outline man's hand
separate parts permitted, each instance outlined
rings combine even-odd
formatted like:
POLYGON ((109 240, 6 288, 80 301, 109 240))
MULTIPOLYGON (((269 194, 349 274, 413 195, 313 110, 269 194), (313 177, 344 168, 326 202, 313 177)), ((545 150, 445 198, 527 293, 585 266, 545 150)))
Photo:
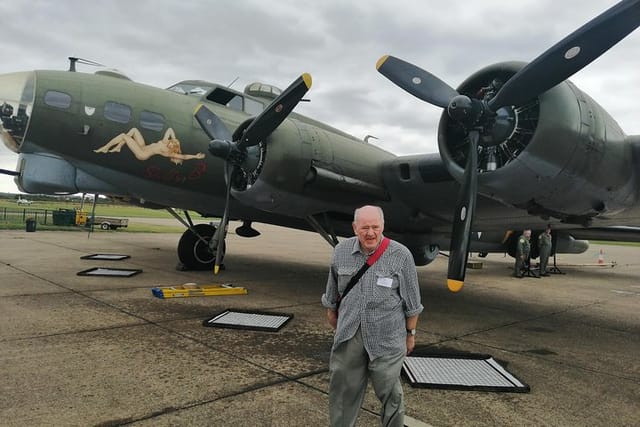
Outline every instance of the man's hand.
POLYGON ((407 355, 411 354, 415 347, 415 336, 413 335, 407 335, 406 339, 407 355))
POLYGON ((327 309, 327 320, 330 326, 335 330, 337 326, 337 322, 338 316, 336 311, 329 309, 327 309))

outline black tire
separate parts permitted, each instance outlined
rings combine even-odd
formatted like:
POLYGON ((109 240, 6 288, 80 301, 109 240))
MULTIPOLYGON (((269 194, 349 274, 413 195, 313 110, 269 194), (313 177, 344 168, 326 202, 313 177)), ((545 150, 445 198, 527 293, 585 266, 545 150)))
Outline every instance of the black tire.
POLYGON ((110 229, 110 224, 108 223, 102 223, 100 226, 100 227, 102 230, 106 230, 110 229))
MULTIPOLYGON (((205 270, 212 269, 215 263, 216 251, 210 251, 208 243, 215 233, 217 227, 207 224, 197 224, 194 227, 198 234, 203 237, 207 244, 203 243, 191 230, 187 229, 183 234, 180 239, 177 250, 179 259, 185 269, 196 270, 205 270)), ((224 257, 225 251, 225 246, 223 243, 221 262, 224 257)))

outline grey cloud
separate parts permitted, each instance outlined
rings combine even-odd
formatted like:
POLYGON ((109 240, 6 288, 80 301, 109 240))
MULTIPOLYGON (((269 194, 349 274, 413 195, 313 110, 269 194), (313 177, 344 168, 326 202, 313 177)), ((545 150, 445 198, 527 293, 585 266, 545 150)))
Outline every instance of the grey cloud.
MULTIPOLYGON (((285 0, 266 2, 261 0, 211 1, 143 0, 132 2, 121 0, 94 2, 75 0, 53 2, 43 1, 0 3, 4 34, 11 35, 3 47, 1 73, 36 68, 66 69, 68 55, 78 55, 118 68, 137 81, 163 87, 185 79, 202 79, 228 84, 237 77, 236 90, 256 80, 284 87, 302 72, 310 72, 315 82, 308 96, 313 102, 298 106, 297 111, 346 130, 378 129, 384 133, 384 148, 397 153, 420 152, 420 146, 434 147, 440 109, 425 104, 405 93, 376 72, 375 63, 383 54, 392 54, 417 64, 455 87, 480 67, 504 60, 530 60, 615 2, 590 0, 522 0, 517 2, 442 0, 301 1, 285 0)), ((640 31, 637 31, 584 70, 571 77, 573 81, 595 99, 618 120, 626 132, 640 134, 636 103, 640 95, 637 72, 640 67, 640 31)))

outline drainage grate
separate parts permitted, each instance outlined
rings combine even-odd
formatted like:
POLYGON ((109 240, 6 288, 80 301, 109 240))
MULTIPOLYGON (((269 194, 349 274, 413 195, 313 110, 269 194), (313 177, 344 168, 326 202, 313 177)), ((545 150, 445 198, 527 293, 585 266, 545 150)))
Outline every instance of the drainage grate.
POLYGON ((529 392, 530 388, 507 371, 489 355, 466 355, 462 356, 442 355, 431 355, 427 357, 406 357, 403 367, 403 371, 412 386, 432 388, 470 390, 513 392, 529 392))
POLYGON ((203 322, 203 326, 264 331, 276 332, 280 330, 287 322, 293 318, 293 314, 275 313, 271 313, 255 311, 226 310, 203 322))
POLYGON ((143 271, 140 269, 123 269, 113 268, 96 267, 76 273, 81 276, 96 276, 119 277, 130 277, 137 274, 141 273, 143 271))
POLYGON ((127 259, 131 257, 129 255, 117 254, 94 254, 90 255, 82 256, 81 259, 98 260, 106 260, 117 261, 127 259))

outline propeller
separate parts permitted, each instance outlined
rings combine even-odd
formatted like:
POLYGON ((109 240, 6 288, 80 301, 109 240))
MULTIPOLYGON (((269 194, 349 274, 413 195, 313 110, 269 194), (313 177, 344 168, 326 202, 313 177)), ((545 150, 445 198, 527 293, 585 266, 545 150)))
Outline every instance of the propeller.
POLYGON ((640 24, 640 0, 624 0, 615 5, 581 27, 550 48, 528 64, 511 78, 488 103, 489 108, 494 111, 505 105, 520 105, 562 82, 592 62, 637 28, 640 24))
POLYGON ((496 119, 496 114, 502 107, 523 105, 566 79, 596 59, 640 25, 640 0, 623 0, 587 23, 550 48, 528 64, 504 83, 495 80, 481 100, 461 94, 434 75, 410 63, 389 55, 381 57, 375 65, 379 72, 401 88, 425 102, 446 109, 448 116, 464 130, 469 147, 464 173, 454 216, 447 279, 448 288, 455 293, 461 290, 464 282, 471 230, 477 192, 477 170, 478 144, 491 146, 494 140, 491 136, 500 134, 501 121, 496 119))
POLYGON ((458 92, 443 81, 432 74, 412 64, 395 57, 389 55, 385 55, 378 60, 376 67, 378 71, 401 88, 418 98, 431 104, 444 108, 448 106, 452 98, 458 95, 458 92))
POLYGON ((475 210, 476 199, 477 195, 477 165, 478 159, 477 146, 479 137, 479 133, 476 129, 469 132, 469 151, 461 188, 459 192, 453 223, 451 242, 454 249, 453 242, 467 250, 450 251, 448 266, 448 273, 447 286, 453 292, 458 292, 463 288, 468 256, 468 250, 471 231, 471 224, 475 210))
POLYGON ((264 140, 282 123, 304 96, 311 86, 312 80, 310 74, 304 73, 297 79, 275 99, 240 133, 237 140, 233 140, 232 136, 222 121, 210 110, 201 103, 195 111, 195 117, 203 130, 211 140, 208 149, 211 154, 225 160, 225 174, 226 187, 225 206, 222 220, 215 235, 212 239, 212 244, 215 239, 216 255, 214 267, 214 274, 218 274, 229 218, 229 207, 230 195, 235 172, 240 169, 247 157, 247 148, 257 145, 264 140))

